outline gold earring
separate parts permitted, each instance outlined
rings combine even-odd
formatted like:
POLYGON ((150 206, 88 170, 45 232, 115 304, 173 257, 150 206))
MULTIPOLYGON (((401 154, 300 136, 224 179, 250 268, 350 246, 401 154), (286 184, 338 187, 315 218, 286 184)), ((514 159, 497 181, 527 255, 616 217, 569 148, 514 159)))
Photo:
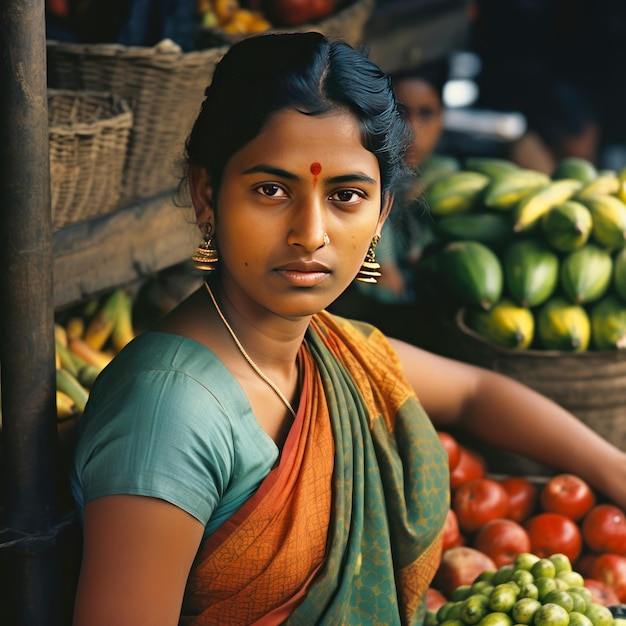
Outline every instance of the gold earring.
POLYGON ((366 283, 377 283, 377 279, 381 276, 380 265, 375 259, 375 250, 380 239, 380 235, 375 235, 371 242, 364 261, 356 277, 356 280, 366 283))
POLYGON ((197 247, 192 259, 196 268, 203 271, 213 271, 217 268, 217 264, 219 260, 219 254, 212 237, 212 227, 210 223, 207 226, 206 232, 203 238, 203 242, 197 247))

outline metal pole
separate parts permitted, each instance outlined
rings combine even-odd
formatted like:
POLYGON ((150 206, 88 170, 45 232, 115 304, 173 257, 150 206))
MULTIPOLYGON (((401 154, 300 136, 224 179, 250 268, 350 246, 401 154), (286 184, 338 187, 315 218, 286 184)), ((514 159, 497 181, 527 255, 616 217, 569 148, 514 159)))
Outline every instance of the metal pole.
POLYGON ((11 625, 50 626, 58 623, 58 560, 54 550, 54 534, 56 491, 55 446, 56 442, 53 285, 46 80, 44 0, 0 0, 0 308, 0 353, 2 402, 3 476, 6 516, 3 536, 6 549, 0 550, 0 557, 7 568, 6 601, 11 625))

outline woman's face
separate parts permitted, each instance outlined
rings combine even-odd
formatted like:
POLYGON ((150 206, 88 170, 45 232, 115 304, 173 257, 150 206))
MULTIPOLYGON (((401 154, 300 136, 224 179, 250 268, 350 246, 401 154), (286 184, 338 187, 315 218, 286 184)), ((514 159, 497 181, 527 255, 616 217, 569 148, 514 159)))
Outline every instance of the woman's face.
POLYGON ((394 92, 400 104, 406 120, 411 126, 414 136, 414 141, 405 158, 408 166, 413 168, 423 162, 426 157, 430 155, 436 146, 442 132, 443 115, 442 104, 438 92, 424 80, 416 78, 407 78, 394 83, 394 92))
POLYGON ((247 300, 284 317, 296 317, 316 313, 330 304, 353 280, 363 261, 373 236, 380 232, 386 211, 381 213, 381 187, 379 166, 376 157, 362 146, 357 121, 348 112, 336 112, 320 116, 307 116, 292 109, 274 114, 259 135, 236 153, 227 164, 216 203, 215 226, 224 288, 230 288, 229 297, 241 297, 240 306, 247 300), (324 246, 325 233, 329 242, 324 246))

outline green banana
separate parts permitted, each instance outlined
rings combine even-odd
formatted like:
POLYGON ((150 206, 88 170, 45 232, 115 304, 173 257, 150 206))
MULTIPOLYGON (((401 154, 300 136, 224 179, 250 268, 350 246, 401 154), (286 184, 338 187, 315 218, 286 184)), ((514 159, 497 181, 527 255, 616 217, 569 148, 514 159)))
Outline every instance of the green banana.
POLYGON ((491 180, 485 175, 478 172, 460 171, 448 175, 434 183, 426 192, 427 201, 432 215, 439 216, 467 212, 476 206, 483 190, 491 180))
POLYGON ((519 169, 506 172, 494 176, 484 192, 483 199, 484 205, 489 208, 506 211, 513 209, 523 198, 539 188, 547 186, 551 181, 547 175, 533 170, 519 168, 519 169))
POLYGON ((608 248, 620 248, 626 246, 626 204, 616 197, 609 195, 598 195, 587 198, 583 201, 589 210, 593 221, 592 236, 597 243, 608 248))

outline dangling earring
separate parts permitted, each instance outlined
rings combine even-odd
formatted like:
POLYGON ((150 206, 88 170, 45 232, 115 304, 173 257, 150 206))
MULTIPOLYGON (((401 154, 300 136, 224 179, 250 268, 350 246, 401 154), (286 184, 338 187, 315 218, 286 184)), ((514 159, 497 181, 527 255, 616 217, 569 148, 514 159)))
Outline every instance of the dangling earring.
POLYGON ((210 223, 208 223, 205 235, 204 234, 203 242, 197 247, 192 259, 196 268, 203 271, 213 271, 217 268, 217 264, 219 260, 219 254, 212 237, 212 227, 210 223))
POLYGON ((364 261, 356 277, 356 280, 366 283, 377 283, 377 279, 381 276, 380 265, 375 259, 375 250, 380 239, 380 235, 375 235, 371 242, 364 261))

